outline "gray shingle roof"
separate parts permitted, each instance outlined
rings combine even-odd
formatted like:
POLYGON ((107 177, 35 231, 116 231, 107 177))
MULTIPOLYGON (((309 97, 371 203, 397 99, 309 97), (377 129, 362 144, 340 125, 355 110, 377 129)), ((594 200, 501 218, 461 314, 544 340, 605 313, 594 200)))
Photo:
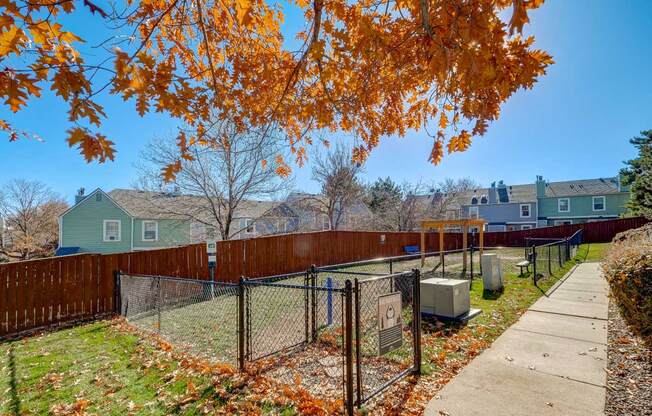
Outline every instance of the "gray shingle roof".
POLYGON ((597 195, 619 193, 618 178, 614 177, 607 178, 603 178, 580 180, 553 182, 548 183, 546 187, 546 196, 549 197, 570 196, 587 195, 597 195))
MULTIPOLYGON (((153 219, 182 219, 191 217, 200 218, 204 215, 208 215, 209 204, 203 197, 168 193, 152 192, 128 189, 114 189, 107 194, 133 216, 138 218, 153 219)), ((268 201, 246 200, 241 202, 234 214, 234 218, 258 218, 269 213, 284 203, 280 201, 268 201)))
MULTIPOLYGON (((553 182, 546 183, 546 197, 570 196, 593 195, 599 195, 619 193, 617 177, 603 178, 553 182)), ((508 203, 517 203, 534 202, 537 200, 536 189, 536 184, 506 185, 506 189, 509 200, 508 203)), ((471 199, 476 196, 479 202, 482 195, 488 196, 492 188, 477 188, 477 189, 461 192, 450 202, 449 209, 459 209, 465 205, 471 205, 471 199)), ((426 204, 432 202, 432 195, 418 195, 419 203, 426 204)))
MULTIPOLYGON (((521 185, 506 185, 506 191, 508 199, 507 203, 531 202, 536 201, 536 186, 533 184, 523 184, 521 185)), ((464 195, 467 199, 461 205, 470 205, 472 196, 476 196, 479 200, 482 195, 489 196, 489 193, 493 190, 490 188, 480 188, 469 191, 464 195)))

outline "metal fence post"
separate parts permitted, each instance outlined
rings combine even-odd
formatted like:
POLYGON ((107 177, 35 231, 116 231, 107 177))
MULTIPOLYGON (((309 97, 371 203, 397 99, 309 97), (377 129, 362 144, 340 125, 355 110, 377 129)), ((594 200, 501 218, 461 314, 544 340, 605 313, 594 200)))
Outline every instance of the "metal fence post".
POLYGON ((317 295, 316 290, 317 278, 317 274, 315 265, 311 265, 311 315, 311 328, 312 342, 315 342, 317 339, 317 295))
POLYGON ((333 279, 329 275, 326 279, 327 297, 327 325, 330 327, 333 323, 333 279))
POLYGON ((356 373, 357 407, 360 408, 361 406, 363 394, 362 386, 361 367, 361 360, 360 356, 361 352, 360 341, 360 287, 358 279, 354 278, 354 298, 355 320, 355 337, 356 373))
POLYGON ((531 247, 532 256, 533 276, 533 282, 536 287, 537 281, 537 255, 536 246, 531 247))
POLYGON ((557 247, 558 254, 558 258, 559 266, 561 267, 563 266, 562 257, 562 248, 560 244, 558 244, 557 247))
POLYGON ((157 279, 157 306, 158 328, 158 332, 160 335, 161 329, 161 280, 160 275, 157 279))
POLYGON ((239 338, 238 345, 238 362, 240 371, 244 371, 245 363, 245 294, 244 279, 242 276, 239 281, 238 290, 238 334, 239 338))
POLYGON ((546 246, 548 247, 548 270, 550 275, 552 275, 551 260, 551 245, 546 246))
POLYGON ((353 316, 352 285, 351 280, 347 279, 345 283, 344 299, 345 303, 345 349, 344 347, 346 366, 345 372, 346 408, 346 415, 353 416, 354 414, 353 378, 353 316))
POLYGON ((414 358, 414 374, 419 375, 421 374, 422 349, 421 346, 421 323, 420 300, 420 269, 413 269, 413 314, 414 358))
POLYGON ((474 248, 473 244, 471 244, 470 249, 470 274, 471 282, 473 279, 473 258, 474 248))
MULTIPOLYGON (((115 312, 120 315, 122 312, 122 308, 121 285, 121 274, 119 270, 115 270, 114 273, 114 298, 115 296, 114 306, 115 312)), ((124 315, 127 316, 126 309, 124 315)))
POLYGON ((570 241, 569 237, 568 239, 567 237, 565 246, 566 250, 566 260, 570 260, 571 256, 570 241))
POLYGON ((443 277, 445 277, 445 257, 446 257, 445 253, 441 256, 442 276, 443 277))
POLYGON ((304 280, 304 287, 305 285, 304 294, 304 302, 305 334, 305 342, 308 343, 310 342, 310 298, 310 292, 309 285, 311 278, 311 271, 309 268, 306 273, 304 280))

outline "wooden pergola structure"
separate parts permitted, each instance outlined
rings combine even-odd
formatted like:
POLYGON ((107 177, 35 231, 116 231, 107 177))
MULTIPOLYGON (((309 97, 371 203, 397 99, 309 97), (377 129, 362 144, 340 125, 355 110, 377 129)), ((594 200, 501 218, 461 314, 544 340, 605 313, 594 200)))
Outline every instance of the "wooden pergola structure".
POLYGON ((463 242, 463 260, 464 268, 466 270, 468 237, 467 235, 470 227, 478 227, 479 233, 479 247, 480 257, 483 253, 484 226, 487 222, 483 219, 452 219, 450 220, 425 220, 421 221, 421 266, 425 266, 425 233, 429 230, 436 229, 439 233, 439 242, 440 260, 443 264, 444 258, 444 233, 446 227, 457 226, 462 228, 463 242))

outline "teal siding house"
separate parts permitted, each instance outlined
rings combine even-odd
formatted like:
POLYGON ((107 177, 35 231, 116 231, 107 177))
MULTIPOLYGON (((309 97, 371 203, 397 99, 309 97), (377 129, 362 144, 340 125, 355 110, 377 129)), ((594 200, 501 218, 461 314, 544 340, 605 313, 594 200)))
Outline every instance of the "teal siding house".
POLYGON ((573 224, 605 220, 618 218, 627 211, 626 205, 630 197, 629 187, 622 185, 619 177, 604 178, 558 182, 547 182, 539 175, 535 183, 538 206, 538 227, 566 224, 573 224))
POLYGON ((59 247, 56 254, 61 255, 85 252, 96 253, 112 253, 170 247, 189 244, 191 227, 190 221, 179 216, 158 214, 148 211, 146 206, 140 205, 130 198, 123 198, 119 191, 106 193, 99 188, 85 196, 82 190, 76 197, 75 204, 59 217, 59 247))

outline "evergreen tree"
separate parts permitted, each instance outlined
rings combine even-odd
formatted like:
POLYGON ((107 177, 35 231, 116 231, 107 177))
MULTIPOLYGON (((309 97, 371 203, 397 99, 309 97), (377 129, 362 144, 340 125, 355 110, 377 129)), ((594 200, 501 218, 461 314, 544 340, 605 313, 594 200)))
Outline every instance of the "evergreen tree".
POLYGON ((625 162, 627 166, 620 171, 622 184, 631 186, 631 198, 628 206, 631 210, 633 214, 642 215, 652 219, 652 130, 640 132, 642 136, 630 139, 630 143, 634 145, 638 150, 638 157, 625 162))
POLYGON ((393 181, 390 177, 384 178, 386 179, 378 178, 368 189, 368 205, 370 209, 375 215, 387 210, 387 208, 400 202, 403 196, 400 186, 393 181))

